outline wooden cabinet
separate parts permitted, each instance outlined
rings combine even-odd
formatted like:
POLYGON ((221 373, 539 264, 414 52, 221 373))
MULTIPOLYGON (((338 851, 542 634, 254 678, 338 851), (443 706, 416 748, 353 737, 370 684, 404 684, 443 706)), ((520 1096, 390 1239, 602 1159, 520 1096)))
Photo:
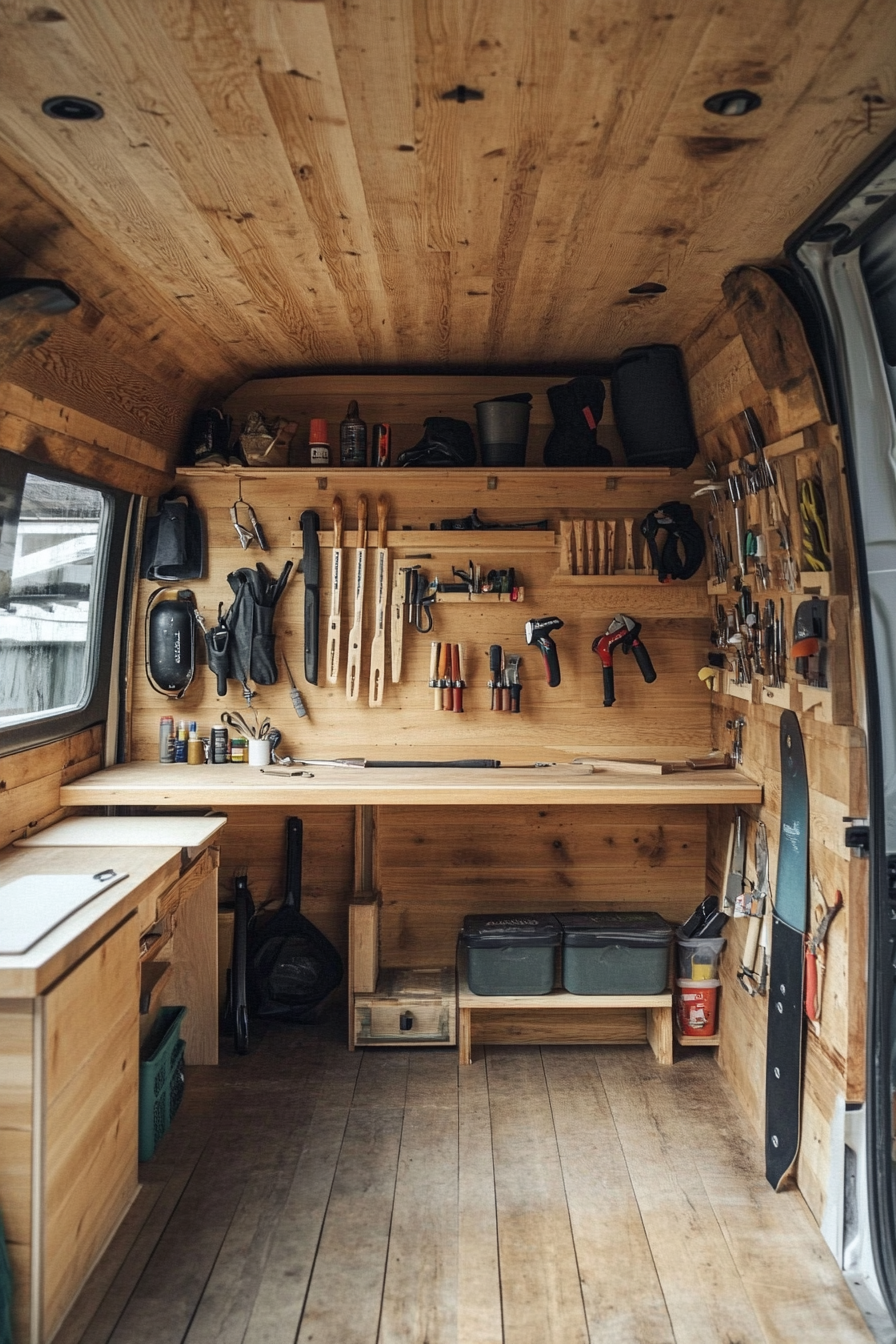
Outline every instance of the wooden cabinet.
POLYGON ((5 1085, 0 1096, 0 1184, 15 1283, 16 1344, 39 1344, 53 1335, 90 1269, 136 1192, 139 972, 137 920, 132 914, 45 993, 34 999, 0 1001, 0 1051, 5 1085))

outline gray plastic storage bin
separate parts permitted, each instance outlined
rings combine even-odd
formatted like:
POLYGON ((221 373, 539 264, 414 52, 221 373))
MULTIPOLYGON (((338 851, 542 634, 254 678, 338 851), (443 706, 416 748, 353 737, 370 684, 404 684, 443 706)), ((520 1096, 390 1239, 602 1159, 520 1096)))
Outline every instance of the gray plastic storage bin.
POLYGON ((560 944, 560 928, 554 916, 547 914, 523 914, 519 915, 471 915, 465 917, 460 942, 467 949, 469 987, 473 993, 481 995, 545 995, 553 989, 555 974, 555 950, 560 944))
POLYGON ((668 982, 669 952, 674 930, 661 916, 652 912, 609 912, 577 913, 557 915, 563 934, 563 986, 570 993, 593 995, 648 995, 664 993, 668 982))

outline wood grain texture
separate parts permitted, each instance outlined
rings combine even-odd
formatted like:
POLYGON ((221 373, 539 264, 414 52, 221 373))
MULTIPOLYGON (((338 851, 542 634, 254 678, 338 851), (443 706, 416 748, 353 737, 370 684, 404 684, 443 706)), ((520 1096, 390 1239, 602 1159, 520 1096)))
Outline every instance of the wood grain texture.
MULTIPOLYGON (((206 873, 190 883, 192 873, 188 872, 182 882, 185 887, 173 916, 174 936, 165 953, 172 965, 172 977, 163 991, 161 1003, 171 1005, 187 1005, 188 1011, 180 1032, 186 1044, 185 1060, 186 1064, 213 1065, 218 1063, 219 1014, 218 1009, 218 945, 217 922, 218 890, 217 853, 213 851, 215 861, 206 873)), ((194 867, 200 869, 201 859, 194 867)))
POLYGON ((51 1336, 136 1191, 139 975, 136 919, 129 919, 46 996, 45 1017, 46 1047, 44 1105, 44 1200, 42 1296, 42 1328, 51 1336))
POLYGON ((0 758, 0 796, 3 800, 3 816, 0 822, 0 851, 15 840, 43 829, 66 814, 67 809, 59 809, 59 788, 64 779, 99 768, 103 741, 103 728, 96 726, 68 738, 26 751, 11 754, 0 758))
POLYGON ((894 21, 885 0, 816 7, 802 0, 785 15, 771 5, 748 17, 695 0, 659 16, 642 0, 622 17, 579 0, 559 8, 504 0, 483 11, 474 4, 345 8, 335 0, 298 6, 255 0, 224 16, 209 0, 165 4, 148 16, 137 0, 97 7, 78 0, 56 24, 8 3, 0 112, 0 157, 21 182, 4 222, 12 247, 76 285, 98 315, 95 351, 127 346, 125 368, 140 373, 139 344, 157 340, 146 366, 181 361, 190 377, 220 387, 241 366, 258 372, 293 367, 553 365, 586 367, 632 343, 683 340, 717 305, 721 279, 735 264, 776 255, 784 238, 887 136, 896 115, 885 54, 894 21), (36 113, 46 90, 72 85, 97 91, 109 110, 104 120, 75 130, 36 113), (763 106, 743 123, 716 118, 701 107, 708 92, 741 84, 761 90, 763 106), (441 97, 461 82, 484 93, 483 101, 460 104, 441 97), (668 286, 659 297, 628 292, 645 279, 668 286))

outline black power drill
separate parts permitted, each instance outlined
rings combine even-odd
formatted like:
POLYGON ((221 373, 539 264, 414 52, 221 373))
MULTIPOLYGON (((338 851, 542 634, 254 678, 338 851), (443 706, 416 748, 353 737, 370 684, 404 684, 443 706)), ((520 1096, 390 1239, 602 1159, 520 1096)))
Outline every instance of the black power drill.
POLYGON ((552 687, 559 686, 561 679, 559 661, 556 646, 551 636, 551 632, 564 626, 564 622, 556 616, 546 616, 528 621, 525 626, 526 644, 538 646, 542 650, 546 674, 547 684, 552 687))

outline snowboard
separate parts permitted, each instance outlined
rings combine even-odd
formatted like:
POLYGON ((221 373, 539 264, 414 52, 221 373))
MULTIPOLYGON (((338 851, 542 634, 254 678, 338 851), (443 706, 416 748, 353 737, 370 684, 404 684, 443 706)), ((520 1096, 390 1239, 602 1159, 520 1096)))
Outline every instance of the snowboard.
POLYGON ((767 1180, 777 1191, 782 1188, 795 1163, 799 1147, 804 1032, 803 1011, 804 950, 808 916, 809 801, 805 754, 797 715, 785 710, 780 720, 781 817, 768 989, 765 1155, 767 1180))

